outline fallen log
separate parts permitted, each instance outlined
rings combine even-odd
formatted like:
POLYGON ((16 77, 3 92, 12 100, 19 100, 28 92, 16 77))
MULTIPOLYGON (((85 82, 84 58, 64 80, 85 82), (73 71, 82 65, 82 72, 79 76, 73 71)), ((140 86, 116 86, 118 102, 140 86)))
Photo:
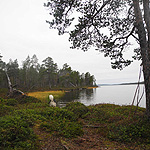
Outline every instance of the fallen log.
POLYGON ((25 95, 25 93, 21 91, 16 89, 16 86, 18 85, 12 85, 12 84, 8 75, 7 71, 5 69, 6 77, 7 75, 8 86, 9 90, 8 97, 12 97, 10 98, 15 97, 16 97, 20 96, 18 97, 23 96, 25 95))

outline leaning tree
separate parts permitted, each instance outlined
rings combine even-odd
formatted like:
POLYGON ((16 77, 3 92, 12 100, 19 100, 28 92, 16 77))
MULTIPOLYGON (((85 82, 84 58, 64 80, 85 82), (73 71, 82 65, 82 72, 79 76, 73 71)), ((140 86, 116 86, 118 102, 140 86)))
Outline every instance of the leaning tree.
POLYGON ((90 47, 94 47, 101 52, 103 52, 106 57, 110 57, 112 61, 112 68, 122 69, 130 64, 135 59, 141 60, 142 62, 144 78, 145 89, 146 97, 146 109, 147 115, 150 119, 150 7, 149 0, 49 0, 45 5, 49 10, 51 17, 51 21, 46 22, 50 24, 50 28, 57 29, 59 35, 66 33, 70 34, 69 40, 72 44, 72 48, 79 48, 83 50, 83 51, 87 51, 90 47), (130 51, 133 51, 134 53, 133 57, 127 59, 124 57, 124 53, 127 48, 133 44, 137 45, 133 48, 130 47, 130 51))

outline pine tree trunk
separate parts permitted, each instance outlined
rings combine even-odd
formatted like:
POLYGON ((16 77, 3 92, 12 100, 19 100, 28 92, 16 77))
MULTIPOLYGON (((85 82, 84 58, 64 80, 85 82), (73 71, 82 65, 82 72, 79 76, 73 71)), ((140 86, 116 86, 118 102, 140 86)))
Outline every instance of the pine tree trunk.
POLYGON ((150 61, 145 64, 143 66, 144 82, 145 87, 146 99, 146 113, 149 119, 150 119, 150 61))
POLYGON ((145 69, 143 70, 144 72, 145 86, 146 92, 145 90, 146 94, 146 109, 148 118, 150 119, 150 9, 149 2, 150 4, 149 0, 145 0, 143 1, 144 15, 144 20, 146 25, 147 37, 147 60, 145 64, 145 68, 144 66, 145 69))
POLYGON ((143 1, 144 15, 144 19, 143 19, 139 4, 139 0, 133 0, 133 4, 135 16, 135 27, 137 28, 138 34, 140 45, 141 54, 142 60, 143 69, 144 81, 145 86, 146 100, 146 110, 147 116, 150 120, 150 27, 149 29, 150 23, 150 17, 149 10, 146 9, 149 9, 149 0, 147 0, 143 1), (146 28, 145 28, 144 24, 145 25, 146 23, 146 28))

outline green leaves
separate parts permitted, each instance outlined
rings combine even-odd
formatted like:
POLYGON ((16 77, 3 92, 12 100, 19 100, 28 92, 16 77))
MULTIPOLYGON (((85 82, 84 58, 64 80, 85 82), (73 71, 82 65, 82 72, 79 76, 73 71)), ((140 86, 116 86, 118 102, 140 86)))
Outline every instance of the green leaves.
POLYGON ((69 111, 73 112, 75 116, 75 118, 78 118, 76 119, 84 117, 84 115, 88 112, 88 108, 83 104, 79 102, 73 102, 68 104, 67 104, 65 108, 63 109, 67 109, 69 111))
POLYGON ((65 109, 48 107, 46 109, 37 111, 37 113, 38 113, 46 119, 40 124, 40 128, 45 131, 51 133, 55 135, 63 136, 68 138, 73 137, 75 137, 83 134, 82 126, 80 124, 77 120, 79 118, 77 118, 75 113, 64 108, 65 109))
POLYGON ((25 120, 19 115, 15 115, 13 116, 9 116, 1 117, 0 120, 0 136, 1 134, 0 142, 0 149, 7 148, 9 149, 10 147, 14 149, 22 148, 27 149, 37 149, 37 146, 35 142, 36 141, 36 137, 33 131, 29 126, 28 122, 25 120))

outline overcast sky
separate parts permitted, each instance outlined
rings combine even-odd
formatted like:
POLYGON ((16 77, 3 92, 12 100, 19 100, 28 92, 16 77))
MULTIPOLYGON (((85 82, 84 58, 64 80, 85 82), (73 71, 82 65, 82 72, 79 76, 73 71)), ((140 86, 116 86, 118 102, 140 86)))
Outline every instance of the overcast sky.
MULTIPOLYGON (((70 44, 68 41, 68 35, 58 36, 56 30, 50 30, 49 25, 44 21, 48 19, 48 13, 43 6, 43 4, 47 0, 0 0, 0 52, 3 57, 3 61, 8 62, 10 58, 13 60, 17 59, 20 65, 28 56, 32 57, 35 53, 37 56, 41 65, 41 61, 48 57, 53 57, 54 62, 58 64, 59 68, 62 68, 63 64, 66 63, 71 66, 73 70, 77 70, 81 73, 89 72, 96 77, 97 83, 109 83, 132 82, 137 82, 138 78, 139 70, 139 66, 140 62, 135 61, 133 64, 123 70, 123 71, 111 69, 110 60, 109 58, 104 58, 102 53, 99 52, 92 49, 87 52, 84 52, 80 50, 74 50, 70 49, 70 44)), ((126 55, 130 55, 130 50, 128 50, 126 55)))

